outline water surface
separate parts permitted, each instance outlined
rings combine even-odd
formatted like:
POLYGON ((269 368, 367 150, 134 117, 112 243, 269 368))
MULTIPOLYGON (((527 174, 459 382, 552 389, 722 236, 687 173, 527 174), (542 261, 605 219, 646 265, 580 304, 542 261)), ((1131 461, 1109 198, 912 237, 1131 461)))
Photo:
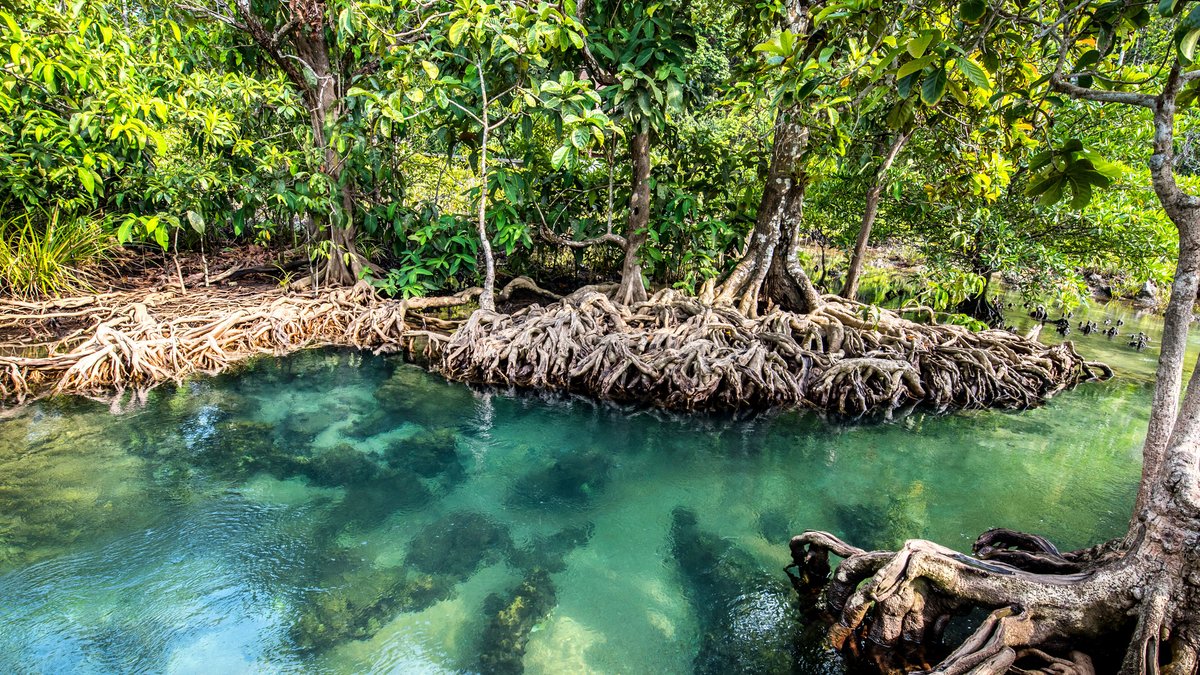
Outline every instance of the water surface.
MULTIPOLYGON (((784 575, 788 537, 806 528, 828 529, 863 547, 889 547, 911 537, 930 538, 965 551, 978 533, 994 525, 1036 531, 1071 549, 1122 533, 1136 487, 1155 351, 1135 352, 1120 338, 1072 335, 1086 354, 1117 366, 1117 380, 1078 387, 1037 410, 911 416, 886 424, 848 425, 794 412, 740 421, 622 409, 572 398, 474 391, 397 361, 345 352, 317 352, 257 361, 233 374, 153 391, 143 403, 126 400, 115 406, 76 398, 42 402, 0 422, 0 672, 92 673, 383 672, 841 672, 840 664, 803 630, 784 575)), ((1123 333, 1148 329, 1157 345, 1156 321, 1113 306, 1091 311, 1096 320, 1124 318, 1123 333)))

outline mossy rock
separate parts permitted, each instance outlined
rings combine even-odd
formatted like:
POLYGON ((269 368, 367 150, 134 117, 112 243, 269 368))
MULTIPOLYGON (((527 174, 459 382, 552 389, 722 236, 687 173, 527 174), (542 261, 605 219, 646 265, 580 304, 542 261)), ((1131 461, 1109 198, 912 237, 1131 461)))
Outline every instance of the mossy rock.
POLYGON ((461 477, 463 472, 457 449, 457 435, 453 430, 444 428, 431 431, 423 431, 410 438, 394 442, 384 452, 384 458, 390 466, 406 468, 424 477, 433 477, 443 474, 448 474, 452 477, 461 477))
POLYGON ((347 485, 345 496, 329 513, 328 522, 338 530, 350 524, 366 530, 377 526, 397 511, 412 511, 429 503, 432 495, 416 475, 409 472, 388 471, 366 481, 347 485))
POLYGON ((552 573, 562 572, 566 569, 565 559, 566 555, 589 542, 594 532, 594 526, 590 522, 583 525, 568 528, 547 537, 537 537, 528 548, 513 551, 510 557, 510 564, 519 569, 543 569, 552 573))
POLYGON ((320 451, 306 461, 296 464, 297 471, 308 478, 315 485, 324 487, 351 486, 366 484, 381 475, 381 465, 371 455, 362 452, 347 444, 340 444, 334 448, 320 451))
POLYGON ((490 618, 481 635, 478 671, 500 675, 518 674, 523 672, 523 658, 529 637, 535 626, 549 614, 556 604, 556 588, 548 572, 543 569, 534 569, 506 598, 493 593, 485 600, 484 611, 490 618))
POLYGON ((389 378, 376 389, 375 398, 381 408, 391 413, 398 419, 428 427, 438 427, 454 424, 461 411, 473 409, 474 400, 470 390, 461 385, 438 380, 425 371, 413 366, 398 366, 389 378))
POLYGON ((425 609, 452 592, 453 582, 444 577, 410 573, 399 567, 389 568, 359 567, 324 580, 324 588, 307 592, 299 614, 291 628, 292 641, 302 650, 321 651, 347 641, 369 639, 398 614, 425 609))

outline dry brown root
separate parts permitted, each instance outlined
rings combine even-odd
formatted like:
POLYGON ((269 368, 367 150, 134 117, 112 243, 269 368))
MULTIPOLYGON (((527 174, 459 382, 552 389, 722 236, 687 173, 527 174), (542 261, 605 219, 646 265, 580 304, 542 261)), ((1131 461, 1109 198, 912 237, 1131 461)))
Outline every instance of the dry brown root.
POLYGON ((42 355, 21 355, 10 345, 0 357, 0 399, 16 403, 33 396, 52 393, 102 395, 127 389, 144 389, 166 381, 177 381, 194 373, 214 373, 255 354, 281 354, 312 346, 344 346, 382 351, 400 351, 422 322, 408 315, 409 310, 456 306, 469 302, 479 292, 475 288, 453 296, 404 300, 381 300, 366 281, 351 287, 336 289, 317 296, 288 295, 277 292, 204 296, 197 292, 180 301, 167 294, 153 294, 119 304, 108 298, 77 302, 61 301, 38 308, 6 303, 0 307, 0 324, 52 318, 67 311, 89 313, 95 323, 72 334, 78 338, 64 345, 61 340, 47 346, 42 355))
POLYGON ((675 409, 731 410, 805 406, 852 417, 922 404, 938 410, 991 407, 1026 408, 1080 382, 1112 376, 1110 368, 1083 360, 1069 343, 1051 347, 1001 331, 973 332, 963 327, 918 324, 889 312, 828 296, 820 308, 806 315, 777 311, 750 319, 729 305, 711 305, 672 290, 661 291, 648 301, 627 307, 594 290, 583 289, 548 307, 533 305, 509 315, 477 310, 445 346, 438 368, 451 378, 472 382, 573 391, 619 401, 640 401, 675 409))
POLYGON ((825 532, 805 532, 791 541, 793 563, 787 570, 801 595, 823 599, 823 608, 832 622, 830 637, 832 645, 853 659, 863 661, 888 673, 921 670, 950 675, 1019 673, 1094 674, 1099 663, 1116 672, 1122 644, 1129 643, 1121 673, 1195 673, 1197 664, 1196 583, 1173 566, 1197 553, 1148 545, 1145 536, 1123 548, 1113 544, 1062 554, 1046 539, 1007 530, 993 530, 983 534, 974 548, 994 553, 990 560, 971 557, 927 541, 910 539, 898 552, 862 551, 825 532), (980 626, 963 642, 931 666, 917 646, 938 646, 950 621, 973 610, 990 612, 980 626), (1012 557, 1019 565, 997 560, 996 551, 1021 551, 1046 557, 1012 557), (1049 559, 1065 571, 1042 572, 1049 559), (830 555, 844 559, 831 570, 830 555), (1100 649, 1101 661, 1085 652, 1100 649))

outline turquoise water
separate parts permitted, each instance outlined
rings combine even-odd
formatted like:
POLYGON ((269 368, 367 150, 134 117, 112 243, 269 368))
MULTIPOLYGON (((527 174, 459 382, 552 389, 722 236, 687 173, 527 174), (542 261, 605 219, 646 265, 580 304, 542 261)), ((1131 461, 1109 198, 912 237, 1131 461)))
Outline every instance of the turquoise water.
MULTIPOLYGON (((90 673, 389 672, 842 672, 798 614, 784 574, 789 536, 806 528, 829 529, 864 547, 884 547, 922 536, 965 550, 978 533, 994 525, 1036 531, 1071 549, 1122 533, 1135 491, 1154 355, 1095 335, 1076 338, 1085 353, 1118 366, 1120 378, 1079 387, 1037 410, 912 416, 886 424, 848 426, 798 412, 733 421, 624 409, 579 399, 471 390, 397 361, 345 352, 318 352, 258 361, 231 374, 162 390, 115 406, 75 398, 39 403, 0 421, 0 672, 90 673)), ((1130 321, 1122 330, 1156 330, 1154 320, 1114 307, 1092 311, 1130 321)))

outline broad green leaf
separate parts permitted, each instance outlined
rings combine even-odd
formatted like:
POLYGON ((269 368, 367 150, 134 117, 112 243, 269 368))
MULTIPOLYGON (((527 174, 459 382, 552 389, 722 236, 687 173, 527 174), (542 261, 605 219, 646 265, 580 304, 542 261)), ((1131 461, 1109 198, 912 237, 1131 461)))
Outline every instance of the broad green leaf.
POLYGON ((202 216, 198 213, 189 209, 186 213, 186 217, 190 225, 194 231, 200 234, 203 234, 205 230, 205 222, 202 216))
POLYGON ((935 40, 940 41, 940 31, 924 31, 917 37, 909 41, 907 49, 910 55, 914 58, 920 58, 935 40))
POLYGON ((465 19, 460 19, 451 26, 448 35, 449 40, 452 46, 458 46, 462 41, 463 36, 465 32, 470 26, 469 22, 465 19))
POLYGON ((961 57, 955 60, 957 67, 970 82, 981 89, 991 90, 991 82, 983 68, 976 64, 967 57, 961 57))
POLYGON ((1074 209, 1082 209, 1092 200, 1092 189, 1091 184, 1086 181, 1072 176, 1069 180, 1072 188, 1073 198, 1070 205, 1074 209))
POLYGON ((1200 6, 1192 9, 1184 20, 1179 23, 1175 35, 1175 42, 1180 58, 1189 63, 1193 61, 1197 44, 1200 39, 1200 6))
POLYGON ((922 70, 926 67, 934 63, 937 59, 937 55, 932 54, 912 60, 900 66, 897 71, 896 75, 897 79, 901 79, 911 74, 922 70))
POLYGON ((95 184, 94 177, 91 171, 83 167, 77 167, 76 170, 80 182, 89 194, 94 194, 95 184))
POLYGON ((974 23, 980 20, 983 16, 987 8, 986 0, 964 0, 959 8, 959 14, 962 20, 968 23, 974 23))
POLYGON ((553 168, 557 170, 561 168, 565 162, 568 156, 569 150, 568 146, 561 146, 554 151, 551 157, 551 163, 553 168))
POLYGON ((934 72, 927 76, 922 84, 921 93, 921 98, 924 103, 929 106, 935 106, 941 100, 945 93, 947 84, 947 74, 944 67, 939 67, 934 72))

